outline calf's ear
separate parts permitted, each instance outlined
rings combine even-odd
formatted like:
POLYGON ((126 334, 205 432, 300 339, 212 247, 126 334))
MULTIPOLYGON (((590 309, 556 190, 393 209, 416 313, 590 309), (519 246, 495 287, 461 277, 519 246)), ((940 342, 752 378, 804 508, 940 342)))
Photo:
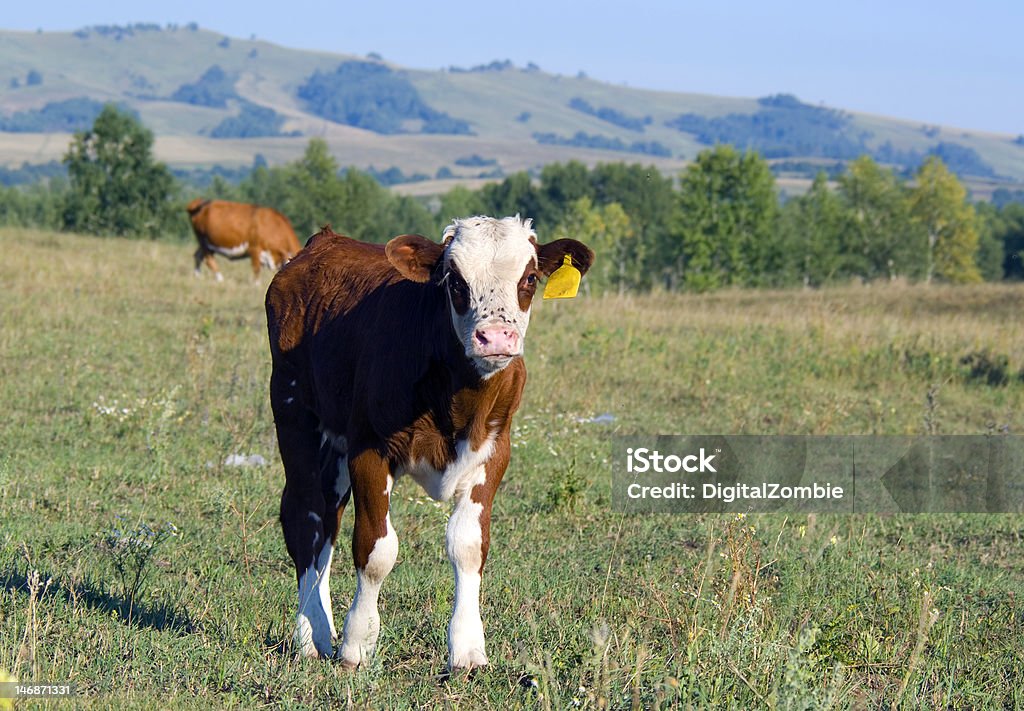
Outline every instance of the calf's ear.
POLYGON ((567 254, 571 257, 572 266, 576 267, 582 275, 588 271, 595 257, 594 252, 581 242, 573 239, 560 239, 549 243, 537 246, 538 258, 538 268, 548 277, 564 263, 564 259, 567 254))
POLYGON ((434 242, 423 236, 414 234, 408 234, 393 238, 385 245, 385 253, 388 260, 405 278, 417 282, 424 283, 429 281, 433 269, 443 254, 443 246, 434 242))

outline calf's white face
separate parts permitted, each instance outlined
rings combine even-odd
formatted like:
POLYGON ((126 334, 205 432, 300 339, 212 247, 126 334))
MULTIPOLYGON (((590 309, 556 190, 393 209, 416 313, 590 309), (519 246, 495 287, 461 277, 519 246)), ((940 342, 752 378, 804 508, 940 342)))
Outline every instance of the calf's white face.
POLYGON ((515 357, 522 354, 536 283, 540 275, 535 235, 529 220, 507 217, 499 220, 483 217, 473 217, 456 221, 445 230, 444 238, 448 245, 444 259, 444 272, 442 282, 447 292, 453 327, 464 348, 467 357, 472 359, 481 375, 487 375, 504 367, 515 357))
POLYGON ((566 254, 571 255, 573 265, 585 274, 593 260, 593 253, 582 243, 569 238, 539 246, 530 220, 518 216, 499 219, 479 216, 456 220, 445 229, 441 246, 418 235, 404 235, 391 240, 386 247, 387 258, 404 277, 421 282, 434 282, 445 291, 453 329, 469 358, 482 376, 487 377, 501 370, 522 353, 534 295, 540 278, 549 275, 561 265, 566 254))

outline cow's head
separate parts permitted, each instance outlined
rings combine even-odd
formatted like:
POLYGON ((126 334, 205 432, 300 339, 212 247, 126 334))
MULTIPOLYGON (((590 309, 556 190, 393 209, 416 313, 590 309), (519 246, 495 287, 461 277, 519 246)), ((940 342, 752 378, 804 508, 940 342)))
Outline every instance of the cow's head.
POLYGON ((444 230, 442 245, 418 235, 404 235, 393 239, 385 246, 388 260, 406 278, 419 282, 432 282, 445 291, 454 331, 480 374, 486 377, 502 369, 522 353, 533 299, 539 278, 548 276, 563 264, 565 255, 570 255, 572 263, 582 274, 589 269, 595 255, 588 247, 573 239, 561 239, 540 246, 528 218, 524 220, 518 216, 499 219, 479 216, 456 220, 444 230))

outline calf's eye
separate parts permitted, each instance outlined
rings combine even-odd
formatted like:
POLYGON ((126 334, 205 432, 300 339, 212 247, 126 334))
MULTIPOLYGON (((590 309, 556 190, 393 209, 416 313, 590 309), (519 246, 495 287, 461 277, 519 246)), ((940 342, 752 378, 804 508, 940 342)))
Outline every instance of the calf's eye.
POLYGON ((468 288, 464 281, 456 277, 450 277, 448 283, 449 289, 452 294, 464 294, 468 289, 468 288))

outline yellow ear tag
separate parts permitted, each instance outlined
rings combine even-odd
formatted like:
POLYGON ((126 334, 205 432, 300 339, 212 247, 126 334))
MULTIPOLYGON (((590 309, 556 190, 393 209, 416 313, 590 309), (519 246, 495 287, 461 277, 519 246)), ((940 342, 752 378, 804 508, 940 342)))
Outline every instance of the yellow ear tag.
POLYGON ((562 265, 552 273, 548 279, 544 290, 543 299, 566 298, 576 297, 582 276, 579 270, 572 265, 571 255, 566 254, 562 265))

